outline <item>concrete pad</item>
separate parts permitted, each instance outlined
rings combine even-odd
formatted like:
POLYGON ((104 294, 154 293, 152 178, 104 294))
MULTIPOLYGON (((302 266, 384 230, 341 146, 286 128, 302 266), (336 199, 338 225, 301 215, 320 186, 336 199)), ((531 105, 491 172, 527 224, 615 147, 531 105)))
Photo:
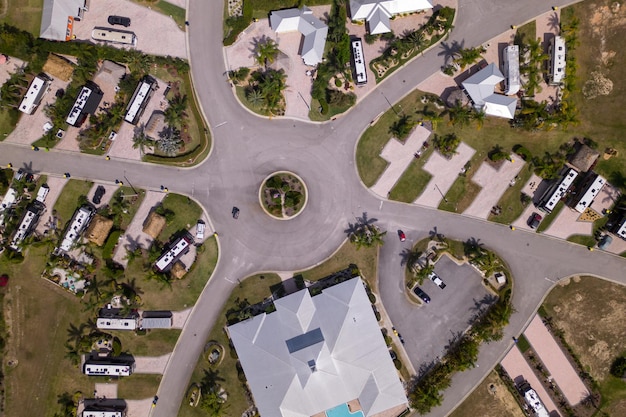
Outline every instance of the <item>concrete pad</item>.
POLYGON ((563 239, 573 235, 591 235, 593 231, 593 222, 589 222, 577 221, 581 214, 574 210, 566 206, 561 211, 552 223, 548 229, 544 231, 545 234, 563 239))
POLYGON ((606 251, 612 253, 617 254, 621 254, 625 252, 626 252, 626 240, 616 236, 617 235, 612 234, 613 240, 613 241, 606 251))
POLYGON ((46 208, 40 218, 40 220, 35 230, 37 234, 43 235, 52 223, 54 225, 54 220, 52 214, 52 210, 63 188, 69 180, 61 177, 48 176, 46 183, 49 187, 49 191, 45 201, 46 208))
POLYGON ((146 374, 163 374, 168 361, 171 355, 170 353, 164 355, 156 357, 140 357, 142 356, 135 357, 135 373, 146 374))
POLYGON ((94 398, 103 398, 114 399, 118 398, 118 383, 95 383, 94 394, 94 398))
POLYGON ((512 161, 504 161, 498 170, 484 161, 471 180, 482 187, 482 188, 470 206, 465 210, 463 214, 486 219, 489 215, 493 206, 497 204, 502 195, 510 185, 510 182, 515 179, 519 172, 525 164, 524 160, 517 155, 512 154, 512 161))
POLYGON ((536 392, 546 408, 551 417, 555 417, 561 415, 552 399, 548 394, 539 380, 535 375, 532 369, 516 346, 513 347, 501 362, 501 364, 509 376, 518 384, 526 380, 536 392))
POLYGON ((119 187, 118 185, 108 184, 94 183, 94 184, 87 194, 88 201, 92 204, 98 209, 106 205, 108 205, 112 197, 119 187), (103 186, 105 189, 105 193, 102 197, 100 204, 93 203, 93 197, 98 186, 103 186))
POLYGON ((457 83, 453 77, 446 75, 439 71, 430 76, 424 81, 417 86, 418 89, 427 92, 434 94, 440 97, 443 95, 446 89, 452 89, 457 87, 457 83))
MULTIPOLYGON (((535 19, 536 25, 536 38, 541 39, 543 50, 547 53, 550 41, 554 36, 559 34, 560 30, 559 26, 560 22, 560 9, 555 11, 551 10, 539 16, 535 19)), ((559 90, 557 86, 552 86, 542 81, 541 86, 541 91, 536 92, 534 100, 538 102, 547 101, 549 104, 555 102, 559 90)))
MULTIPOLYGON (((157 91, 155 91, 150 99, 136 125, 131 124, 123 121, 117 132, 117 136, 115 140, 111 142, 108 153, 110 157, 115 158, 137 160, 141 160, 143 155, 140 148, 133 148, 133 139, 136 129, 146 125, 154 111, 165 111, 168 105, 167 99, 163 95, 167 87, 167 82, 152 76, 157 81, 158 85, 157 91)), ((145 152, 150 150, 146 147, 145 152)))
POLYGON ((594 210, 599 213, 602 214, 609 210, 616 204, 619 199, 621 195, 619 189, 612 185, 607 182, 602 188, 590 206, 594 210))
POLYGON ((47 105, 54 103, 56 99, 55 94, 58 89, 66 89, 69 83, 58 79, 53 79, 48 91, 43 98, 41 103, 32 115, 22 114, 15 129, 7 137, 4 141, 12 143, 30 144, 41 138, 44 134, 43 125, 51 120, 44 114, 44 110, 47 105))
POLYGON ((184 326, 193 308, 189 308, 181 311, 174 311, 172 312, 173 316, 173 321, 172 328, 182 329, 184 326))
POLYGON ((82 129, 89 126, 89 122, 87 120, 81 128, 76 127, 68 125, 63 138, 55 145, 55 149, 62 150, 77 152, 80 152, 80 143, 78 139, 79 134, 82 129))
POLYGON ((138 210, 122 238, 120 243, 116 248, 113 258, 114 261, 126 267, 129 261, 125 259, 128 249, 133 250, 138 247, 142 247, 144 249, 148 249, 152 242, 152 238, 143 232, 143 225, 151 210, 161 202, 165 195, 163 192, 146 191, 146 194, 138 210))
POLYGON ((26 63, 18 58, 12 57, 7 56, 7 62, 0 66, 0 85, 3 85, 11 76, 13 74, 19 69, 25 67, 26 63))
MULTIPOLYGON (((522 189, 521 192, 531 197, 533 202, 537 202, 544 190, 543 185, 541 188, 540 185, 545 180, 533 173, 522 189)), ((521 229, 532 230, 528 225, 528 220, 533 212, 539 212, 543 217, 545 214, 540 212, 534 204, 529 204, 522 213, 512 224, 514 226, 521 229)))
POLYGON ((164 0, 168 3, 173 4, 184 9, 186 9, 187 4, 187 0, 164 0))
POLYGON ((457 153, 448 160, 438 152, 433 152, 431 156, 422 168, 433 176, 420 196, 416 199, 414 203, 436 208, 438 207, 443 197, 448 191, 465 165, 472 157, 476 151, 464 142, 461 142, 457 149, 457 153))
MULTIPOLYGON (((99 0, 90 2, 89 11, 85 12, 83 20, 74 24, 74 33, 78 39, 98 43, 102 43, 91 38, 91 33, 94 27, 111 27, 107 20, 109 15, 117 15, 131 18, 131 25, 127 28, 120 26, 113 26, 116 29, 134 32, 137 38, 137 44, 136 49, 151 54, 164 56, 169 55, 174 57, 187 58, 186 39, 184 28, 179 27, 172 18, 130 1, 126 0, 99 0)), ((128 49, 129 45, 111 43, 110 46, 122 49, 128 49)))
POLYGON ((393 137, 384 147, 380 156, 389 162, 388 166, 371 190, 382 197, 387 197, 389 192, 409 165, 414 159, 414 153, 418 151, 431 134, 429 130, 422 126, 417 126, 411 134, 406 140, 404 144, 393 137))
POLYGON ((153 397, 141 400, 126 400, 126 402, 128 407, 126 417, 149 417, 152 407, 153 397))
POLYGON ((590 394, 574 368, 548 329, 544 324, 540 316, 536 315, 524 332, 524 334, 560 389, 566 399, 571 406, 576 405, 590 394))

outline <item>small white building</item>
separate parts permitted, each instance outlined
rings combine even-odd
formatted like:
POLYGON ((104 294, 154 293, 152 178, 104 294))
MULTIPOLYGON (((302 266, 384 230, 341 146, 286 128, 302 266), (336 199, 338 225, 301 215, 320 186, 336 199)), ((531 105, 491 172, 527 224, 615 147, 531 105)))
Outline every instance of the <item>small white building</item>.
POLYGON ((93 208, 89 206, 83 206, 76 211, 71 221, 70 225, 67 229, 61 244, 58 248, 61 251, 65 252, 69 251, 89 224, 95 212, 93 208))
POLYGON ((546 189, 539 201, 538 208, 548 213, 552 212, 558 203, 565 195, 568 190, 572 185, 574 181, 578 176, 578 173, 570 167, 559 180, 554 182, 551 186, 546 189))
POLYGON ((121 360, 118 358, 108 358, 105 360, 95 360, 91 358, 84 363, 83 370, 83 374, 90 376, 129 376, 134 372, 135 364, 134 360, 121 360))
POLYGON ((565 76, 566 62, 566 47, 564 38, 560 36, 556 36, 551 39, 549 50, 550 57, 549 66, 549 84, 554 85, 559 85, 565 76))
POLYGON ((503 53, 503 61, 502 65, 504 78, 505 87, 504 94, 509 95, 516 95, 520 89, 520 76, 519 53, 519 45, 510 45, 505 47, 503 53))
POLYGON ((44 203, 47 196, 49 192, 49 186, 46 184, 42 184, 38 191, 36 198, 36 202, 37 201, 44 203))
POLYGON ((161 272, 167 272, 179 258, 189 251, 190 247, 193 242, 190 236, 183 236, 176 240, 169 249, 160 256, 157 260, 155 264, 156 269, 161 272))
POLYGON ((484 111, 486 115, 501 117, 513 120, 518 100, 514 97, 508 97, 494 92, 497 84, 501 83, 504 79, 503 75, 494 63, 492 63, 465 80, 462 85, 477 111, 484 111))
POLYGON ((129 123, 136 124, 139 120, 151 98, 152 94, 158 87, 156 80, 150 76, 146 76, 139 82, 131 99, 127 106, 124 120, 129 123))
POLYGON ((142 314, 141 323, 140 327, 143 329, 168 329, 172 327, 173 323, 173 313, 170 311, 144 311, 142 314))
POLYGON ((306 65, 314 66, 322 62, 328 29, 327 25, 313 15, 313 11, 305 6, 300 9, 296 8, 273 11, 270 14, 270 25, 276 33, 299 31, 303 36, 299 53, 306 65))
POLYGON ((32 81, 19 106, 19 110, 24 113, 28 114, 32 114, 38 107, 47 91, 50 84, 50 81, 40 76, 36 76, 32 81))
POLYGON ((606 183, 606 181, 603 177, 599 175, 590 176, 585 182, 581 190, 582 194, 579 194, 578 201, 574 207, 577 212, 582 213, 589 207, 600 192, 603 187, 606 183))
POLYGON ((391 28, 390 19, 394 16, 399 14, 410 13, 434 8, 429 0, 350 0, 350 15, 352 20, 359 21, 366 21, 369 33, 374 35, 391 32, 391 28))

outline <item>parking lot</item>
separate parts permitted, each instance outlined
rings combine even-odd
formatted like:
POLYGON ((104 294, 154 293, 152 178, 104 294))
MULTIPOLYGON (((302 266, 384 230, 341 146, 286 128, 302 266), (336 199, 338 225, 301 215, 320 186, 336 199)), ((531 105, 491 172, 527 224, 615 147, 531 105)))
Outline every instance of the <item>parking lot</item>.
POLYGON ((404 245, 397 240, 389 242, 381 248, 380 271, 394 270, 393 277, 389 276, 381 277, 379 283, 382 300, 389 316, 397 330, 401 333, 405 341, 404 347, 416 371, 442 356, 450 341, 464 332, 471 323, 473 316, 482 308, 486 308, 489 302, 496 301, 482 284, 482 277, 474 268, 467 264, 459 265, 447 256, 443 256, 435 265, 435 270, 447 286, 443 290, 430 281, 425 281, 420 287, 431 297, 431 303, 420 305, 407 297, 403 281, 404 267, 400 265, 397 254, 401 253, 404 245))

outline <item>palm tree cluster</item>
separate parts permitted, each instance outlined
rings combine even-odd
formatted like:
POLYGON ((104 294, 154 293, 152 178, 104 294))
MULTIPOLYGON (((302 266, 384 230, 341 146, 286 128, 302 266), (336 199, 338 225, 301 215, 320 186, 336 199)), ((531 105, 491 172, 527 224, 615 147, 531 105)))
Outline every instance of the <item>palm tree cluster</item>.
POLYGON ((284 111, 284 103, 283 92, 286 88, 286 76, 283 70, 266 69, 266 70, 253 72, 250 77, 250 83, 246 90, 246 97, 252 106, 256 108, 260 108, 272 115, 281 115, 284 111))
POLYGON ((474 48, 460 48, 454 52, 454 62, 463 70, 469 65, 473 64, 482 58, 482 54, 486 51, 481 47, 476 47, 474 48))
POLYGON ((4 109, 11 108, 17 109, 28 86, 29 82, 22 70, 12 74, 9 79, 0 88, 0 108, 4 109))
POLYGON ((526 96, 533 97, 537 92, 541 92, 541 84, 544 78, 543 71, 546 60, 550 57, 544 52, 541 40, 537 38, 533 38, 521 43, 521 54, 524 58, 520 65, 520 74, 524 76, 525 79, 524 86, 526 96))
POLYGON ((210 417, 220 417, 229 406, 225 401, 225 397, 222 393, 223 390, 220 383, 226 380, 219 376, 219 371, 211 369, 208 370, 204 370, 204 376, 200 384, 201 394, 201 398, 199 404, 200 408, 204 410, 210 417))
POLYGON ((267 70, 268 65, 274 62, 280 52, 276 43, 273 39, 264 37, 256 43, 256 59, 259 65, 263 66, 267 70))
POLYGON ((416 126, 417 122, 407 115, 403 115, 391 125, 388 132, 398 139, 403 140, 408 137, 412 130, 416 126))
POLYGON ((181 137, 181 131, 175 127, 169 126, 162 130, 164 131, 159 132, 159 139, 156 143, 156 148, 160 151, 166 155, 171 157, 176 155, 184 144, 181 137))
POLYGON ((435 148, 441 153, 441 155, 447 158, 451 158, 455 153, 456 155, 456 150, 461 141, 456 135, 457 134, 452 133, 452 134, 441 135, 435 134, 433 138, 433 144, 435 148))
POLYGON ((384 243, 384 237, 387 232, 385 231, 381 231, 377 226, 373 224, 377 219, 368 219, 365 213, 362 218, 358 219, 355 224, 349 224, 349 227, 347 231, 350 242, 354 244, 358 250, 362 247, 368 248, 376 246, 382 246, 384 243))
POLYGON ((165 122, 172 128, 181 129, 187 116, 188 99, 187 95, 182 95, 178 92, 175 96, 168 100, 168 106, 164 113, 165 118, 165 122))
POLYGON ((98 329, 94 319, 89 319, 87 322, 77 326, 72 323, 68 326, 67 332, 68 338, 65 343, 66 353, 65 357, 75 366, 79 365, 81 360, 81 356, 92 351, 95 342, 99 340, 112 340, 113 336, 98 329))
POLYGON ((485 249, 479 239, 470 238, 464 244, 464 253, 469 262, 478 267, 483 273, 485 277, 488 277, 499 270, 503 269, 502 261, 492 251, 485 249))

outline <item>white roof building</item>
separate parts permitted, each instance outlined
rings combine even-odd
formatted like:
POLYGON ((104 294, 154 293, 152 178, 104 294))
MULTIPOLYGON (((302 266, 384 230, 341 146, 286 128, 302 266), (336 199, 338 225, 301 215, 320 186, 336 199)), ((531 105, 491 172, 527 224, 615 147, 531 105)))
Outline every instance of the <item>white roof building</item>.
POLYGON ((61 251, 66 252, 70 250, 83 232, 87 227, 92 218, 95 213, 94 209, 89 206, 83 206, 75 212, 70 224, 58 249, 61 251))
POLYGON ((406 395, 390 356, 363 285, 359 277, 325 289, 321 294, 312 297, 306 289, 275 301, 276 311, 269 314, 264 313, 229 327, 229 334, 239 357, 260 414, 264 416, 300 417, 315 415, 358 398, 364 416, 371 416, 407 403, 406 395))
POLYGON ((87 9, 87 0, 44 0, 42 18, 41 22, 40 37, 45 39, 57 41, 68 41, 72 39, 73 31, 73 26, 76 20, 80 20, 87 9))
POLYGON ((474 107, 479 111, 484 111, 485 114, 504 118, 513 119, 518 99, 494 93, 495 86, 504 80, 504 77, 495 64, 491 63, 489 65, 465 80, 462 85, 465 90, 474 104, 474 107))
POLYGON ((560 36, 556 36, 551 39, 549 50, 550 54, 549 69, 549 83, 552 85, 556 85, 560 84, 565 76, 566 62, 566 47, 564 38, 560 36))
POLYGON ((32 81, 19 106, 19 110, 24 113, 28 114, 32 114, 38 106, 48 89, 50 82, 42 77, 36 76, 32 81))
POLYGON ((299 31, 303 36, 300 53, 305 64, 307 65, 314 66, 322 62, 325 44, 328 31, 327 25, 313 15, 313 11, 305 6, 300 9, 296 8, 273 11, 270 14, 270 25, 276 33, 281 33, 295 31, 299 31))
POLYGON ((597 175, 593 181, 584 192, 575 206, 574 209, 580 213, 582 213, 591 205, 593 201, 600 192, 604 185, 605 185, 606 181, 601 175, 597 175))
POLYGON ((503 53, 503 74, 505 78, 505 89, 504 93, 507 95, 513 95, 517 94, 520 88, 520 77, 519 54, 519 45, 510 45, 505 47, 503 53))
POLYGON ((352 20, 366 20, 370 34, 377 34, 386 33, 391 31, 390 18, 396 14, 415 12, 420 10, 433 9, 430 0, 350 0, 350 12, 352 20))

